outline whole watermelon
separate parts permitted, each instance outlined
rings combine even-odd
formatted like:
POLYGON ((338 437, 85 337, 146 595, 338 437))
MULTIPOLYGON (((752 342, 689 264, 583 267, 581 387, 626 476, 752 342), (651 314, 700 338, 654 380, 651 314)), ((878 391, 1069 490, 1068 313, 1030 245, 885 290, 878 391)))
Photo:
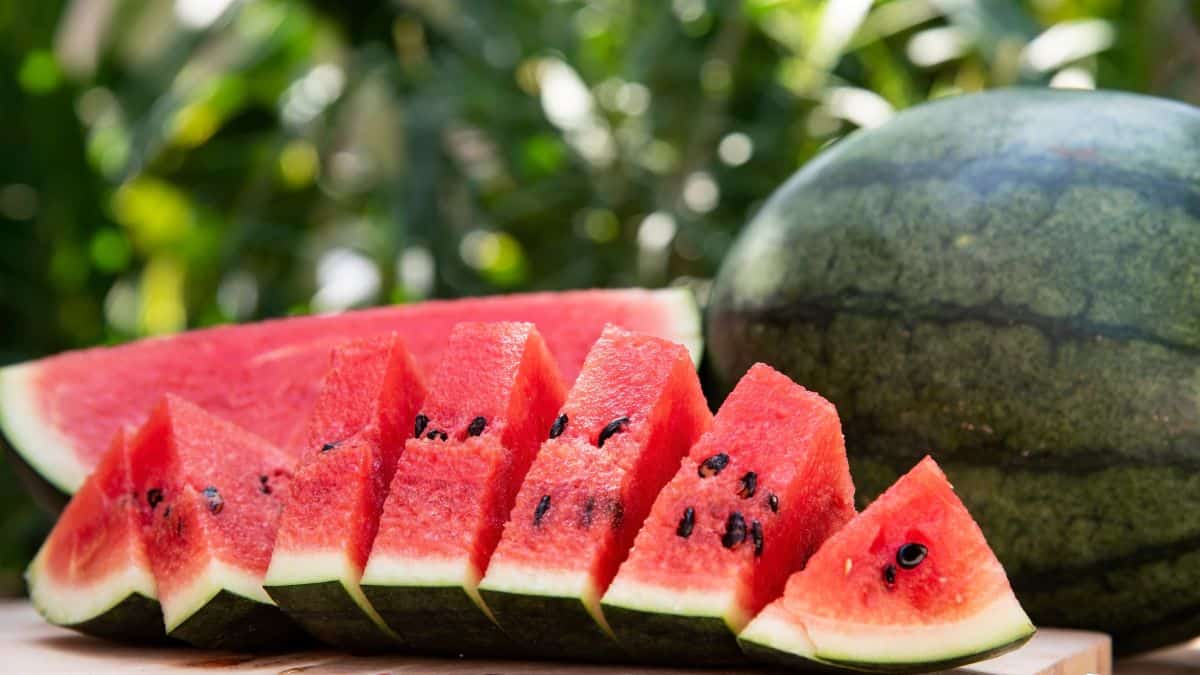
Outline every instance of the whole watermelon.
POLYGON ((714 284, 707 326, 714 375, 726 387, 755 360, 770 363, 837 403, 863 504, 929 451, 941 462, 995 547, 1028 611, 1040 625, 1083 627, 1111 632, 1121 653, 1142 650, 1200 634, 1200 263, 1200 110, 1178 103, 1124 93, 1015 89, 945 99, 901 113, 885 126, 851 135, 803 168, 772 197, 741 235, 714 284))

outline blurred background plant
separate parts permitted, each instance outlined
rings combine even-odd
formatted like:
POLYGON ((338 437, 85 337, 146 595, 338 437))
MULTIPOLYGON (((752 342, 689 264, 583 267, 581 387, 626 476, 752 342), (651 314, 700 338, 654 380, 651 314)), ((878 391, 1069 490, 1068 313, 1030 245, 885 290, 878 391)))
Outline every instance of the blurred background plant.
MULTIPOLYGON (((49 0, 0 4, 0 322, 0 364, 66 349, 226 322, 427 298, 566 287, 689 284, 701 289, 741 224, 777 185, 824 146, 857 128, 880 125, 896 111, 932 98, 1011 84, 1128 89, 1200 102, 1199 4, 1173 0, 662 0, 392 0, 49 0)), ((0 591, 20 591, 19 572, 47 527, 4 466, 0 468, 0 591)))

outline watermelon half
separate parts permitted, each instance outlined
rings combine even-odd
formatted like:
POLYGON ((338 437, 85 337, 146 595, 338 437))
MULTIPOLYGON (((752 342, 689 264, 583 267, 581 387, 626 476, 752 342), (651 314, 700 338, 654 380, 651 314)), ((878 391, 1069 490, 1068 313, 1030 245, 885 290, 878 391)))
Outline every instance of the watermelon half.
POLYGON ((511 653, 513 646, 481 602, 477 587, 497 543, 519 487, 566 393, 557 367, 537 329, 530 323, 463 323, 454 329, 441 363, 428 380, 431 392, 411 428, 415 437, 407 441, 390 486, 377 533, 362 580, 362 588, 371 603, 408 644, 420 650, 457 655, 511 653))
POLYGON ((744 651, 756 658, 792 666, 812 666, 811 661, 863 670, 928 673, 979 660, 1017 647, 1031 637, 1035 630, 1013 593, 1005 573, 980 530, 935 462, 927 456, 843 529, 829 539, 803 569, 789 578, 784 595, 761 612, 738 637, 744 651))
POLYGON ((744 659, 735 636, 762 607, 780 594, 789 574, 802 566, 828 536, 845 524, 854 513, 852 485, 837 412, 832 404, 765 365, 757 364, 744 375, 715 416, 712 427, 692 448, 675 475, 659 495, 629 554, 602 600, 603 611, 622 646, 642 660, 673 663, 730 663, 744 659))
POLYGON ((316 398, 331 346, 348 339, 398 332, 424 370, 432 370, 454 325, 462 321, 527 321, 536 323, 567 382, 573 381, 588 350, 607 322, 685 343, 698 361, 702 339, 698 311, 687 289, 648 290, 629 289, 541 293, 431 302, 350 312, 338 315, 301 317, 200 330, 112 347, 71 352, 0 369, 0 427, 17 454, 38 476, 65 493, 74 493, 102 455, 113 434, 124 425, 138 426, 164 393, 178 395, 284 448, 293 447, 316 398))
POLYGON ((577 660, 611 660, 623 658, 600 611, 599 601, 626 555, 658 491, 670 479, 690 446, 711 425, 711 416, 687 350, 677 343, 609 326, 592 349, 553 426, 528 474, 479 590, 504 630, 541 657, 577 660))
POLYGON ((425 394, 423 379, 398 335, 355 340, 335 348, 315 409, 310 417, 299 464, 290 486, 291 497, 285 504, 264 587, 285 612, 316 637, 329 644, 352 649, 382 649, 396 645, 398 640, 364 596, 358 583, 375 536, 383 501, 405 438, 425 394))
POLYGON ((26 574, 30 597, 34 606, 49 622, 97 637, 132 642, 154 642, 165 640, 162 614, 150 565, 141 534, 137 497, 131 482, 128 452, 128 431, 122 430, 115 435, 110 448, 63 513, 31 564, 26 574))

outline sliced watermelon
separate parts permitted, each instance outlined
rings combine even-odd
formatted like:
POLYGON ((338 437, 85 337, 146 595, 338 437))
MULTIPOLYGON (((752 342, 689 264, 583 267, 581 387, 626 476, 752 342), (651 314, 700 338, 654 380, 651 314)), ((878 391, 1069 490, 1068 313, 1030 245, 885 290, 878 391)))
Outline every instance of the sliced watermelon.
POLYGON ((1035 630, 1013 593, 1005 573, 978 527, 935 462, 927 456, 843 529, 829 539, 803 569, 788 580, 784 595, 767 606, 738 637, 743 649, 755 658, 801 667, 814 661, 862 670, 902 672, 933 672, 986 658, 1017 647, 1031 637, 1035 630))
POLYGON ((407 433, 425 396, 424 383, 413 360, 398 335, 354 340, 335 349, 314 410, 308 424, 300 464, 291 482, 291 497, 285 505, 264 587, 281 608, 319 639, 332 645, 357 649, 382 649, 397 645, 398 640, 363 595, 358 583, 377 529, 380 511, 407 433))
POLYGON ((530 321, 537 324, 568 382, 573 380, 589 348, 608 322, 683 342, 699 359, 701 336, 698 314, 690 293, 682 289, 655 291, 631 289, 529 294, 433 302, 352 312, 334 316, 304 317, 201 330, 114 347, 76 351, 0 370, 0 427, 17 452, 42 478, 66 493, 73 493, 98 461, 113 433, 123 425, 138 425, 163 394, 174 393, 285 448, 292 447, 315 400, 331 346, 350 338, 399 332, 422 368, 434 368, 451 328, 460 321, 530 321))
POLYGON ((95 470, 68 505, 31 564, 26 574, 31 601, 48 622, 99 637, 132 642, 152 642, 165 640, 162 614, 150 565, 141 536, 138 506, 130 475, 126 430, 120 430, 95 470))
POLYGON ((367 597, 385 619, 411 646, 448 654, 509 652, 512 646, 479 600, 477 586, 498 540, 518 488, 566 393, 553 359, 532 323, 464 323, 455 328, 441 362, 430 381, 430 394, 414 424, 415 437, 408 441, 389 490, 377 534, 361 583, 367 597))
POLYGON ((609 326, 589 353, 581 372, 521 488, 510 519, 479 590, 503 628, 520 644, 528 644, 540 656, 561 659, 611 660, 622 656, 600 611, 599 601, 626 554, 659 489, 671 478, 689 447, 711 425, 711 417, 687 349, 677 343, 609 326))
POLYGON ((603 611, 622 646, 643 660, 700 663, 736 662, 743 657, 734 638, 756 612, 781 592, 788 574, 800 567, 825 539, 853 516, 853 490, 838 417, 833 405, 765 365, 757 364, 747 372, 719 410, 711 429, 693 446, 677 473, 659 495, 633 547, 603 599, 603 611))
POLYGON ((265 441, 177 397, 167 396, 130 442, 129 459, 134 490, 139 497, 140 517, 168 635, 202 647, 248 650, 274 648, 298 640, 304 633, 274 605, 260 584, 269 562, 283 497, 287 495, 292 458, 265 441))

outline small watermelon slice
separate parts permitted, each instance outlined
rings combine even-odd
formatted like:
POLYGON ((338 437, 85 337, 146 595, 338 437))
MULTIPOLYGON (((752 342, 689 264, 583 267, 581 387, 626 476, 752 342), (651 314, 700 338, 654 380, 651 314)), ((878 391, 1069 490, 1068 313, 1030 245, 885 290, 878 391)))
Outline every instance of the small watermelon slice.
MULTIPOLYGON (((331 347, 348 339, 398 332, 426 372, 434 367, 452 329, 460 321, 526 321, 536 323, 568 383, 573 380, 588 350, 607 322, 684 342, 699 360, 701 339, 698 311, 689 290, 618 289, 524 294, 433 302, 372 309, 327 316, 300 317, 200 330, 112 347, 75 351, 0 369, 0 427, 17 454, 36 474, 63 493, 74 493, 97 462, 114 432, 124 425, 138 426, 164 393, 181 396, 285 449, 291 449, 315 400, 331 347)), ((54 494, 39 485, 39 494, 54 494)))
POLYGON ((438 369, 430 380, 430 394, 414 424, 415 438, 408 440, 391 484, 371 554, 362 578, 362 587, 369 601, 408 644, 425 651, 448 653, 509 653, 513 647, 480 602, 477 587, 494 549, 518 488, 565 395, 565 386, 539 331, 530 323, 464 323, 455 328, 438 369))
POLYGON ((958 666, 1010 650, 1027 641, 1036 631, 1013 593, 1005 573, 978 527, 935 462, 927 456, 843 529, 830 538, 810 560, 804 570, 789 578, 784 595, 767 606, 738 637, 743 649, 754 658, 795 666, 811 665, 811 661, 863 670, 902 672, 930 672, 958 666))
POLYGON ((299 464, 291 483, 291 498, 286 501, 264 587, 281 608, 319 640, 339 647, 377 650, 397 645, 398 639, 363 595, 358 584, 378 526, 379 516, 404 440, 426 392, 415 362, 397 335, 354 340, 335 349, 307 430, 299 464))
POLYGON ((31 564, 26 574, 31 602, 49 622, 97 637, 132 642, 157 642, 165 639, 162 614, 150 565, 141 534, 137 498, 131 482, 127 442, 129 431, 120 430, 97 467, 68 505, 31 564))
POLYGON ((677 663, 717 663, 743 660, 734 637, 757 611, 781 592, 788 574, 799 568, 824 540, 853 516, 853 489, 837 412, 832 404, 765 365, 757 363, 743 377, 717 413, 711 430, 694 445, 672 480, 659 495, 630 553, 603 599, 603 611, 622 646, 641 659, 677 663))
POLYGON ((140 518, 168 635, 201 647, 250 650, 280 647, 303 637, 303 632, 277 608, 260 585, 267 569, 282 501, 287 493, 293 459, 264 440, 177 397, 167 396, 153 411, 149 419, 130 442, 129 457, 133 487, 139 497, 140 518))
POLYGON ((686 348, 676 343, 610 326, 591 350, 581 372, 521 488, 510 519, 479 590, 503 628, 520 644, 528 644, 539 656, 562 659, 612 660, 622 656, 600 611, 599 600, 624 559, 656 495, 674 473, 687 450, 709 426, 712 419, 686 348))

